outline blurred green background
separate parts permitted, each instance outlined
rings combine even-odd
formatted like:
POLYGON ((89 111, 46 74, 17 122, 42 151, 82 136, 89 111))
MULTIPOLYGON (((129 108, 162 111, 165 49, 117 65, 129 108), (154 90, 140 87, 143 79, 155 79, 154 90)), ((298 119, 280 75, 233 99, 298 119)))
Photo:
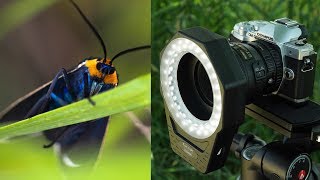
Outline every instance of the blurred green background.
MULTIPOLYGON (((227 162, 223 168, 207 175, 203 175, 197 171, 173 152, 170 147, 167 128, 162 100, 159 90, 159 58, 160 52, 165 46, 174 34, 180 29, 196 26, 202 26, 226 37, 229 35, 235 24, 242 21, 255 20, 265 20, 270 21, 278 18, 285 17, 291 18, 305 25, 309 32, 309 43, 313 44, 315 50, 319 55, 320 40, 320 1, 302 0, 209 0, 164 0, 160 1, 152 1, 152 86, 152 151, 153 155, 152 166, 152 179, 236 179, 240 171, 240 160, 236 159, 234 155, 230 152, 227 162)), ((268 142, 282 138, 281 136, 265 126, 260 124, 246 116, 246 121, 240 128, 240 132, 249 132, 257 135, 268 142)), ((316 77, 313 100, 320 102, 320 65, 318 64, 316 73, 316 77)), ((317 154, 312 156, 314 161, 320 162, 320 156, 317 154)))
MULTIPOLYGON (((0 7, 0 85, 1 89, 0 110, 2 110, 13 101, 52 79, 61 68, 72 69, 83 59, 90 56, 103 56, 102 50, 97 39, 75 10, 67 0, 0 0, 0 7)), ((138 46, 151 44, 151 37, 150 0, 93 0, 89 1, 81 0, 74 0, 76 2, 99 31, 106 44, 109 58, 123 50, 138 46)), ((126 114, 119 114, 111 117, 103 152, 96 169, 92 175, 92 179, 150 179, 150 144, 146 139, 134 126, 126 114)), ((59 163, 54 154, 53 149, 43 149, 42 145, 48 142, 41 136, 28 136, 0 143, 0 179, 58 179, 63 179, 59 163)), ((115 60, 114 64, 119 74, 120 85, 139 76, 150 72, 150 50, 132 53, 115 60)), ((134 111, 137 117, 143 121, 146 125, 150 125, 150 108, 146 108, 134 111)))

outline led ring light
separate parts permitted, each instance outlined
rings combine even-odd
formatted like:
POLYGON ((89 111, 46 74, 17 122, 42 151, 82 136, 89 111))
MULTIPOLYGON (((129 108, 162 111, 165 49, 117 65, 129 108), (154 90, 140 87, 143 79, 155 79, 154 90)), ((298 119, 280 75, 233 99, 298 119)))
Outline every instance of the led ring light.
POLYGON ((186 160, 200 171, 205 173, 222 167, 227 157, 233 137, 239 126, 243 121, 246 98, 247 86, 247 79, 227 39, 204 28, 196 27, 179 31, 168 44, 161 54, 160 75, 162 95, 164 99, 169 136, 172 150, 186 160))
POLYGON ((197 44, 190 40, 186 38, 178 38, 171 41, 167 46, 164 51, 161 61, 161 70, 160 75, 162 87, 163 94, 166 102, 169 107, 168 109, 173 117, 173 118, 183 130, 193 137, 200 139, 205 139, 212 135, 216 130, 219 124, 221 116, 222 107, 220 87, 218 79, 215 70, 208 57, 197 44), (213 109, 211 115, 209 119, 200 119, 194 116, 188 109, 184 103, 179 90, 177 76, 177 72, 179 64, 183 56, 188 53, 193 54, 202 64, 210 80, 212 90, 213 94, 213 109))

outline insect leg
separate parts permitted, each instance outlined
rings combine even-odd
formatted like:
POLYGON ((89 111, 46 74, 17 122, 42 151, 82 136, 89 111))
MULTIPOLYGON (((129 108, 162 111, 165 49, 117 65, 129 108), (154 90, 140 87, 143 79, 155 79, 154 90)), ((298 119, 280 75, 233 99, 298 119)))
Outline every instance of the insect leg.
POLYGON ((68 90, 72 97, 73 101, 76 101, 77 99, 76 95, 75 94, 71 85, 69 75, 68 77, 67 71, 63 68, 61 69, 63 76, 64 80, 66 84, 66 86, 68 90))
MULTIPOLYGON (((67 73, 65 69, 61 69, 56 75, 52 81, 50 86, 46 94, 41 98, 37 102, 31 109, 27 114, 25 117, 26 118, 28 118, 37 114, 41 113, 47 105, 51 97, 51 93, 52 93, 57 82, 60 76, 63 75, 66 83, 66 85, 69 91, 69 87, 71 90, 70 82, 68 78, 67 73)), ((72 91, 69 93, 72 94, 72 91)))
POLYGON ((90 89, 88 81, 88 74, 86 73, 85 72, 83 76, 84 80, 84 97, 86 97, 90 103, 94 106, 95 104, 95 102, 91 99, 90 94, 90 89))
POLYGON ((50 148, 52 146, 58 141, 66 134, 67 134, 75 129, 81 125, 82 124, 74 124, 76 125, 71 125, 64 128, 61 133, 56 136, 54 140, 52 140, 49 144, 45 145, 43 145, 43 148, 50 148))
POLYGON ((50 141, 52 142, 46 145, 43 145, 43 148, 49 148, 57 142, 64 134, 70 127, 69 125, 69 127, 65 127, 65 128, 60 134, 56 136, 54 140, 50 141))
POLYGON ((67 105, 68 103, 62 99, 54 93, 52 91, 50 98, 51 96, 51 98, 54 102, 58 104, 59 107, 67 105))
POLYGON ((24 119, 31 117, 35 115, 36 115, 41 112, 40 109, 40 107, 42 107, 44 103, 45 105, 48 100, 47 98, 49 97, 45 96, 42 96, 44 97, 41 97, 31 109, 25 116, 24 119))

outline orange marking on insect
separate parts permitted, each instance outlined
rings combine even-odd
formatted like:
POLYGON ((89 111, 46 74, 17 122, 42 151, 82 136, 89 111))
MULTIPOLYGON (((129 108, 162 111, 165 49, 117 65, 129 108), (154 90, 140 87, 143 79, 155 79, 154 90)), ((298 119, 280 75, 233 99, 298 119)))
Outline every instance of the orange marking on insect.
MULTIPOLYGON (((110 59, 107 59, 105 64, 110 65, 111 61, 110 59)), ((111 65, 112 67, 114 66, 112 65, 111 65)))
MULTIPOLYGON (((85 64, 88 69, 89 73, 91 77, 95 77, 102 78, 103 74, 102 72, 97 69, 97 67, 96 67, 98 62, 102 62, 102 60, 100 61, 97 59, 93 59, 91 60, 86 60, 86 62, 85 64)), ((118 80, 117 73, 115 70, 114 73, 106 75, 103 81, 106 84, 111 84, 116 85, 118 84, 118 80)), ((109 59, 107 59, 105 63, 105 64, 110 65, 111 60, 109 59)), ((111 65, 112 67, 114 66, 112 65, 111 65)))

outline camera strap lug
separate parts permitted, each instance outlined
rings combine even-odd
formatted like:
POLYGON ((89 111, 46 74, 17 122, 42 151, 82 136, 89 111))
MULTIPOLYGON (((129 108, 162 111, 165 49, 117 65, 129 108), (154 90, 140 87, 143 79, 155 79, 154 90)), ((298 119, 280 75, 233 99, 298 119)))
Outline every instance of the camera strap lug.
POLYGON ((314 69, 314 65, 310 59, 308 58, 307 57, 304 61, 304 64, 301 69, 301 72, 305 72, 312 71, 314 69))

